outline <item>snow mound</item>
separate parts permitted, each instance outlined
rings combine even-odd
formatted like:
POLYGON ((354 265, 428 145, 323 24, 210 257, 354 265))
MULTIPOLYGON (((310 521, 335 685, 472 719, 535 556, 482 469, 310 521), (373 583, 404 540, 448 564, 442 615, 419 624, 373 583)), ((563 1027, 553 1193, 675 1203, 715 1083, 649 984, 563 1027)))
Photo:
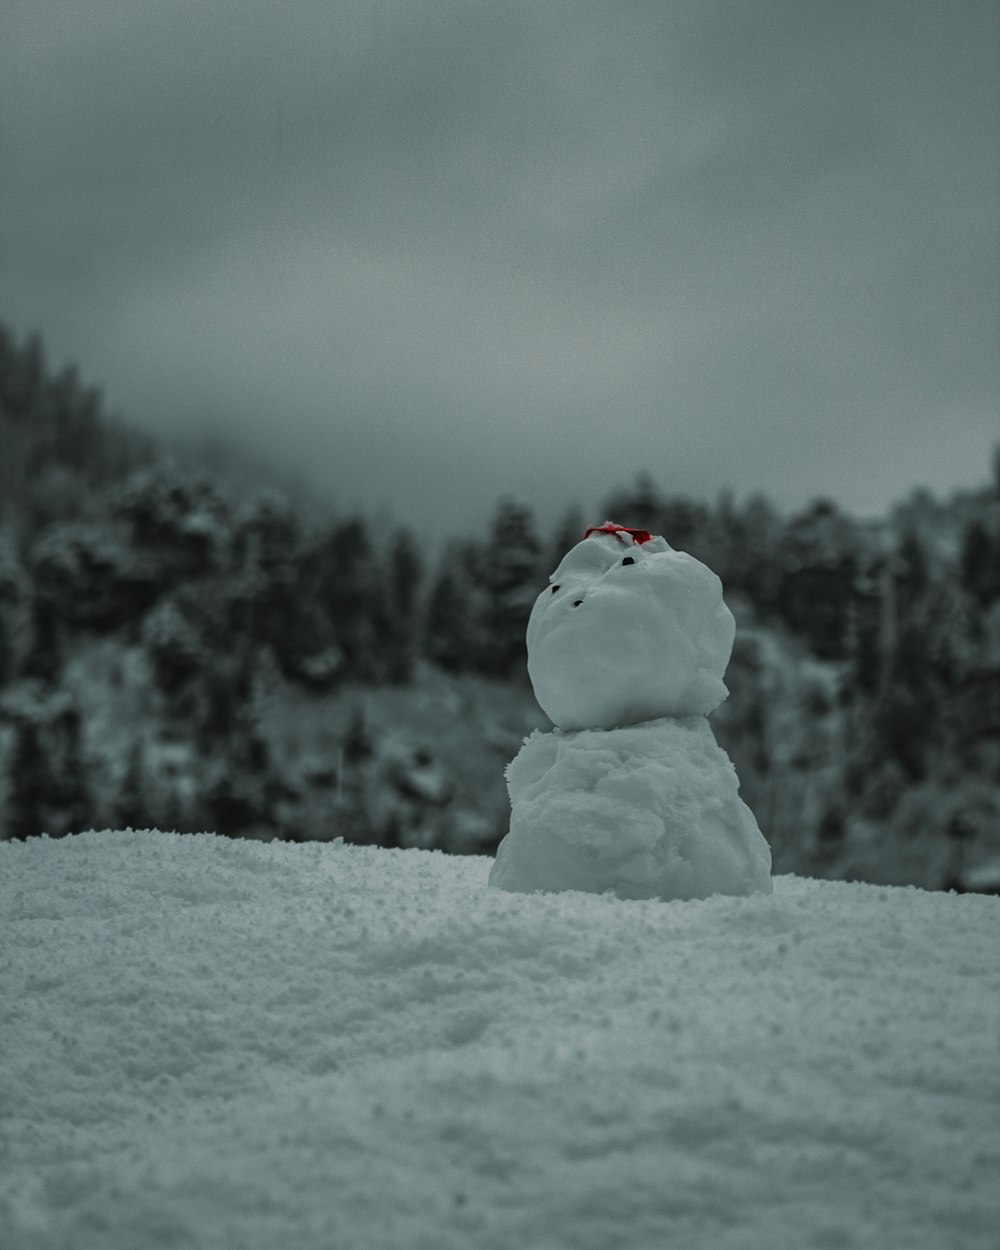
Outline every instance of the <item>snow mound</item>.
POLYGON ((609 890, 621 898, 693 899, 718 894, 741 895, 772 891, 770 849, 748 807, 741 801, 735 769, 702 715, 681 719, 667 718, 612 730, 532 734, 506 770, 512 810, 509 832, 500 845, 489 883, 503 889, 520 891, 572 889, 597 893, 609 890))
POLYGON ((572 892, 531 896, 487 889, 490 860, 337 845, 258 843, 130 831, 0 845, 0 1244, 7 1250, 124 1250, 153 1245, 231 1248, 590 1248, 679 1246, 687 1250, 993 1247, 1000 1218, 996 1108, 1000 1085, 1000 900, 778 877, 772 894, 663 904, 572 892))
POLYGON ((661 535, 642 543, 624 543, 612 534, 595 532, 567 552, 534 603, 527 626, 528 671, 538 704, 561 729, 608 728, 669 716, 684 717, 712 712, 728 695, 723 679, 734 641, 735 620, 723 600, 721 580, 708 567, 686 553, 673 550, 661 535))

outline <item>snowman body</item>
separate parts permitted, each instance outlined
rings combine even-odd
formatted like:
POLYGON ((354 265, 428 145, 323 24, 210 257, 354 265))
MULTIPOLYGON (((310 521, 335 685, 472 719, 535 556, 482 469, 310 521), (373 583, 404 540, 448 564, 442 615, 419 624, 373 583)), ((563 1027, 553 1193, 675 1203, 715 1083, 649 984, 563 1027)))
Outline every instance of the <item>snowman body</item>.
POLYGON ((557 728, 532 734, 506 770, 512 818, 490 875, 491 885, 516 892, 575 890, 613 893, 622 898, 684 899, 771 892, 771 852, 750 810, 740 799, 738 780, 730 759, 716 742, 706 717, 728 694, 723 679, 736 629, 715 573, 685 553, 674 551, 661 536, 641 538, 610 524, 595 531, 567 553, 533 607, 527 630, 528 668, 537 699, 557 728))

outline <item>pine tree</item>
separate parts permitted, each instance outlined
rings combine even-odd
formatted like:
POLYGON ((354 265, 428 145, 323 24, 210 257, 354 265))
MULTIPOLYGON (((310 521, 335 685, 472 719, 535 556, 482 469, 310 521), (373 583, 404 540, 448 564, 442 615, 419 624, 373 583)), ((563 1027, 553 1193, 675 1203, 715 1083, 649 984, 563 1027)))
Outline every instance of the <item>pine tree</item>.
POLYGON ((5 836, 10 839, 23 839, 46 832, 47 799, 52 782, 47 756, 43 746, 39 726, 29 719, 18 722, 9 765, 8 795, 5 836))
POLYGON ((411 621, 416 607, 418 591, 423 575, 422 560, 416 544, 407 530, 399 529, 396 533, 390 551, 389 567, 390 599, 392 610, 411 621))
POLYGON ((138 829, 148 827, 150 823, 146 794, 145 761, 145 754, 142 740, 137 738, 130 747, 126 768, 120 783, 114 809, 114 817, 117 827, 138 829))
POLYGON ((805 637, 816 654, 825 659, 845 659, 849 644, 853 591, 857 575, 856 545, 850 521, 829 500, 818 500, 811 507, 794 519, 786 529, 779 586, 778 605, 787 624, 805 637))
POLYGON ((60 716, 55 728, 61 741, 61 756, 58 769, 53 779, 50 796, 58 811, 58 832, 62 834, 77 833, 87 828, 91 820, 91 801, 86 779, 86 769, 82 754, 82 726, 81 715, 76 707, 70 707, 60 716))
POLYGON ((711 549, 711 529, 708 509, 698 501, 682 496, 671 496, 663 502, 655 531, 663 534, 675 549, 684 551, 706 562, 714 568, 717 562, 715 551, 711 549))
POLYGON ((935 651, 935 637, 925 614, 904 619, 898 630, 886 683, 873 709, 873 723, 879 755, 896 760, 914 781, 926 775, 932 730, 940 725, 943 712, 940 667, 935 651))
POLYGON ((262 730, 257 710, 252 703, 245 703, 237 713, 232 732, 220 765, 205 797, 215 830, 222 835, 233 837, 248 836, 275 829, 274 801, 276 796, 275 780, 272 773, 270 746, 262 730))
POLYGON ((963 587, 984 609, 1000 596, 1000 538, 995 538, 981 519, 974 519, 967 527, 963 536, 960 558, 960 574, 963 587))
POLYGON ((758 494, 750 497, 739 513, 739 539, 725 585, 741 589, 755 605, 769 612, 774 609, 779 597, 780 568, 779 547, 783 534, 783 525, 766 496, 758 494))
POLYGON ((445 670, 455 672, 467 670, 473 664, 471 607, 472 591, 468 570, 457 548, 453 546, 446 552, 428 598, 423 628, 423 650, 427 658, 445 670))
POLYGON ((34 332, 29 335, 20 349, 14 347, 5 353, 3 370, 0 376, 0 398, 8 412, 14 417, 25 417, 34 410, 41 397, 46 375, 45 355, 40 335, 34 332))
POLYGON ((423 573, 422 562, 416 545, 407 531, 400 528, 396 534, 389 552, 388 571, 388 583, 384 607, 386 619, 385 657, 388 677, 391 681, 399 683, 408 681, 412 676, 414 661, 419 646, 417 605, 419 588, 423 573))
POLYGON ((672 539, 663 529, 663 515, 664 502, 651 476, 647 472, 636 476, 630 489, 618 492, 607 499, 604 506, 605 519, 635 528, 643 528, 652 533, 662 533, 672 544, 672 539))
POLYGON ((336 642, 343 652, 351 675, 362 681, 376 679, 384 673, 378 632, 384 621, 384 609, 381 599, 382 568, 370 542, 365 524, 360 518, 352 518, 333 527, 322 544, 318 556, 318 598, 331 621, 336 642))
POLYGON ((578 508, 574 507, 565 512, 557 523, 550 542, 546 545, 544 562, 546 572, 550 572, 556 568, 566 553, 583 539, 586 525, 578 508))
POLYGON ((480 622, 482 649, 479 656, 479 667, 493 675, 504 676, 524 667, 526 660, 524 637, 530 610, 544 582, 540 562, 541 549, 530 508, 504 499, 498 506, 479 569, 479 576, 483 593, 482 618, 480 622))
POLYGON ((905 616, 925 597, 930 583, 930 563, 926 545, 916 530, 909 528, 904 534, 898 546, 895 575, 897 603, 897 611, 905 616))
POLYGON ((151 662, 157 684, 163 693, 169 696, 177 694, 192 677, 203 672, 208 655, 197 627, 179 599, 170 599, 161 601, 146 618, 142 630, 143 641, 151 662))
POLYGON ((370 733, 364 708, 356 705, 351 714, 343 741, 343 760, 354 769, 374 755, 374 747, 370 733))
POLYGON ((22 676, 37 678, 48 685, 55 684, 62 670, 62 660, 58 626, 54 609, 44 601, 36 597, 31 607, 31 644, 22 666, 22 676))

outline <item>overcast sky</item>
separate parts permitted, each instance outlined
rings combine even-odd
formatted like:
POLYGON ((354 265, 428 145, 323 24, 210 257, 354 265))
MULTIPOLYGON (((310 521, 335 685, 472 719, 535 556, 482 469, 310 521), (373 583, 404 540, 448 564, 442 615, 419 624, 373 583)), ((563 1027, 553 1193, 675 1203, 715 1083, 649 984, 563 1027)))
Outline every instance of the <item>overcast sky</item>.
POLYGON ((704 496, 765 490, 783 508, 826 494, 859 513, 877 513, 921 483, 941 492, 985 481, 1000 420, 1000 4, 980 0, 288 0, 4 0, 0 25, 0 316, 18 332, 41 328, 55 363, 75 358, 116 409, 152 428, 221 428, 328 489, 337 501, 448 532, 479 524, 505 492, 532 504, 546 521, 568 500, 592 507, 645 470, 666 490, 704 496))

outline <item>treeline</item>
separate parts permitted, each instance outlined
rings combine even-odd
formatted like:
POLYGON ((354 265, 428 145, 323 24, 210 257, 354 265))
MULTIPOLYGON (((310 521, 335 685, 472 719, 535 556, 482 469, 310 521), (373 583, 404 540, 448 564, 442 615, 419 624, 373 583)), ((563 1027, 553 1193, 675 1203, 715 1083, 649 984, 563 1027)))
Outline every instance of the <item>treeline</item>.
POLYGON ((99 390, 82 386, 75 370, 49 371, 38 335, 21 342, 0 329, 0 430, 4 487, 0 512, 0 757, 5 764, 0 806, 4 836, 70 832, 106 820, 216 829, 225 833, 296 836, 317 789, 331 788, 337 803, 322 805, 310 827, 331 826, 357 840, 391 841, 401 824, 431 816, 444 827, 453 814, 442 812, 448 787, 419 749, 411 759, 383 758, 356 714, 332 749, 336 768, 316 767, 297 793, 274 756, 262 703, 276 679, 317 697, 334 696, 345 686, 405 686, 420 662, 524 682, 523 619, 545 558, 526 509, 502 503, 486 540, 456 545, 430 567, 425 545, 401 526, 386 532, 368 519, 349 515, 322 525, 307 521, 284 495, 271 490, 236 499, 224 479, 191 472, 103 413, 99 390), (107 675, 71 672, 83 648, 103 638, 122 652, 111 681, 150 689, 123 753, 120 734, 100 742, 92 706, 107 675), (378 793, 387 786, 398 794, 388 809, 378 793))
MULTIPOLYGON (((917 495, 880 523, 861 523, 826 501, 786 518, 761 497, 706 502, 664 493, 648 478, 604 501, 600 514, 567 516, 554 534, 541 535, 528 506, 501 501, 485 531, 429 553, 416 534, 353 515, 317 526, 277 492, 236 501, 223 483, 166 462, 152 443, 103 415, 99 391, 82 385, 75 370, 50 371, 38 336, 20 342, 0 328, 0 722, 8 736, 4 823, 7 836, 70 832, 94 821, 81 742, 88 713, 67 692, 66 669, 85 639, 112 638, 140 662, 153 701, 147 711, 195 747, 201 793, 187 817, 224 832, 295 835, 296 797, 271 757, 259 710, 265 675, 320 698, 347 686, 407 686, 420 665, 524 684, 524 627, 531 604, 555 563, 588 523, 608 517, 662 534, 718 571, 744 626, 734 661, 744 692, 720 717, 747 789, 763 791, 782 761, 796 758, 788 737, 813 735, 819 720, 845 738, 827 769, 817 820, 835 845, 855 811, 882 806, 890 774, 897 797, 941 768, 945 756, 960 773, 988 767, 972 758, 991 725, 965 733, 960 692, 1000 667, 995 648, 1000 606, 1000 454, 994 458, 992 483, 946 504, 917 495), (761 635, 783 639, 781 653, 815 660, 834 681, 814 710, 799 705, 778 731, 775 685, 759 644, 761 635)), ((364 770, 375 752, 357 722, 338 747, 342 773, 333 778, 342 825, 358 840, 390 841, 399 834, 399 812, 369 820, 375 786, 364 770)), ((112 771, 117 818, 146 824, 155 807, 138 725, 134 745, 112 771)), ((397 780, 418 805, 421 786, 397 780)))

